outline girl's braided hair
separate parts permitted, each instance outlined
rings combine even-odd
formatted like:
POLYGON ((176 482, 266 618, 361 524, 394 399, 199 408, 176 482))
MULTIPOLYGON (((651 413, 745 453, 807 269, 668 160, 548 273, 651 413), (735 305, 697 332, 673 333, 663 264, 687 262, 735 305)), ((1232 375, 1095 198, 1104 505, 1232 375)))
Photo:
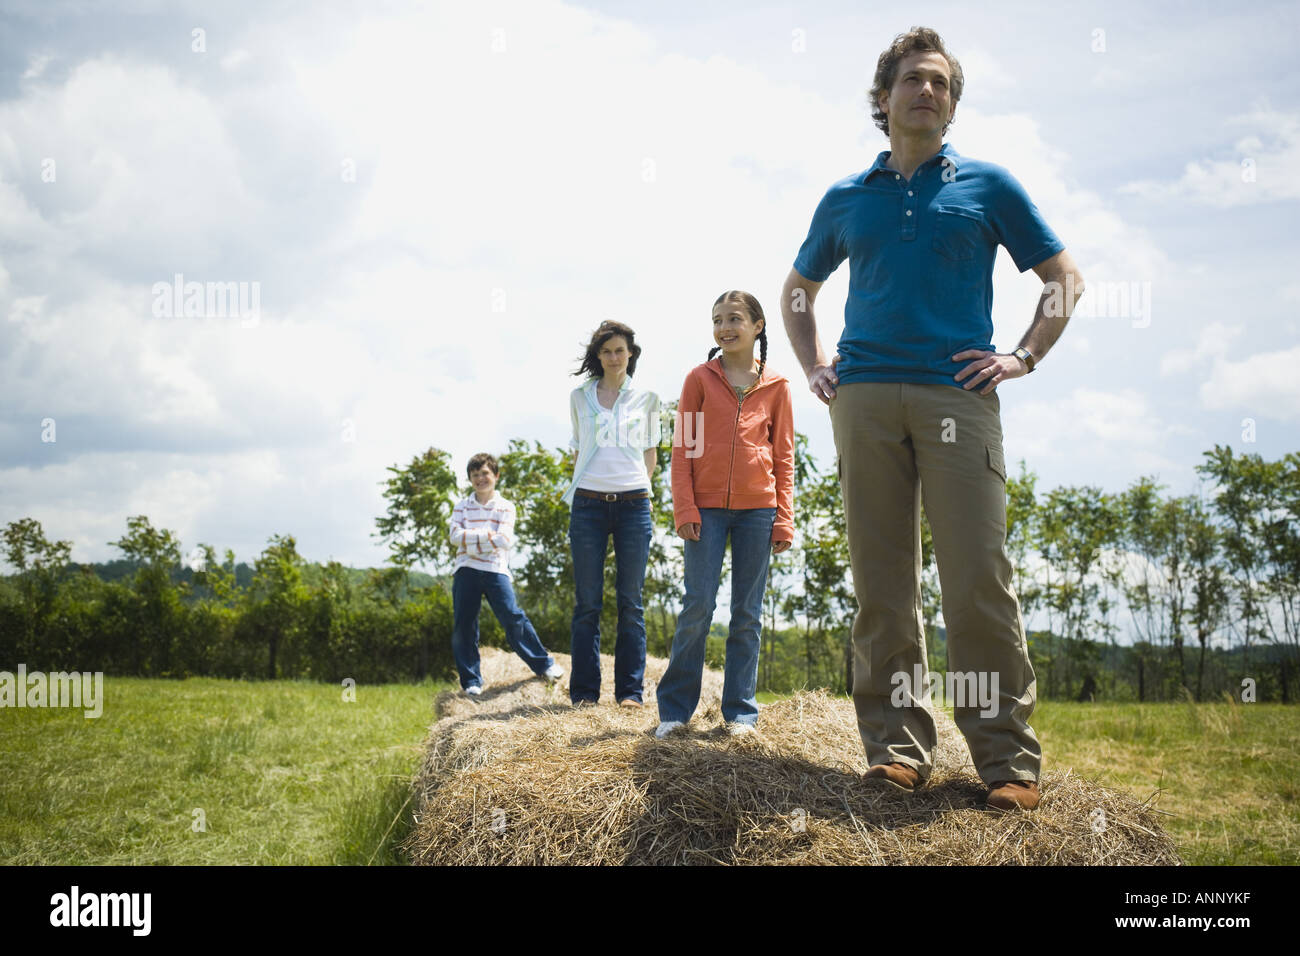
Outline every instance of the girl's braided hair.
MULTIPOLYGON (((754 325, 762 320, 763 326, 757 337, 760 345, 760 358, 758 374, 761 379, 766 362, 768 348, 767 329, 767 322, 761 306, 757 299, 749 293, 737 290, 730 290, 722 294, 714 303, 714 308, 725 302, 737 302, 747 314, 754 325)), ((710 360, 721 350, 721 346, 714 346, 709 352, 706 361, 710 360)))

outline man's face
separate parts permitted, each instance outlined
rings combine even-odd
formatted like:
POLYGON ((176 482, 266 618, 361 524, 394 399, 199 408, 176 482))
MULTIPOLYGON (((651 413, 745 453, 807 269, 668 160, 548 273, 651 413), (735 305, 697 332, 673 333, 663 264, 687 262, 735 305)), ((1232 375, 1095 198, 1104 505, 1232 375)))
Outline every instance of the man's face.
POLYGON ((891 131, 896 130, 920 135, 941 133, 955 113, 955 104, 951 101, 950 69, 946 59, 936 52, 918 52, 905 57, 901 62, 893 85, 887 96, 881 94, 880 107, 887 114, 891 131))
POLYGON ((488 465, 484 465, 469 474, 470 480, 476 491, 484 495, 490 494, 493 490, 497 481, 497 477, 488 465))

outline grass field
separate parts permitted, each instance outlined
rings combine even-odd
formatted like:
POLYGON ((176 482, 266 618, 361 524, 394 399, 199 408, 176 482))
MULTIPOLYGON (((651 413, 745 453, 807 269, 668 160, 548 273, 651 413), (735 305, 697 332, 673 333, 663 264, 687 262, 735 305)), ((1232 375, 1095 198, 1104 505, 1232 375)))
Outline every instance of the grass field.
POLYGON ((250 682, 210 679, 174 681, 106 677, 103 716, 87 720, 80 711, 61 709, 0 709, 0 862, 24 864, 356 864, 397 862, 392 848, 406 833, 408 783, 416 767, 438 684, 358 686, 355 703, 344 702, 340 686, 296 681, 250 682), (206 830, 196 829, 200 809, 206 830))
MULTIPOLYGON (((392 849, 406 833, 408 781, 415 771, 438 684, 356 687, 356 703, 344 702, 338 686, 300 682, 173 681, 107 678, 103 717, 87 720, 80 711, 53 709, 0 709, 0 862, 14 864, 387 864, 400 862, 392 849)), ((1089 704, 1041 702, 1032 721, 1043 742, 1045 769, 1073 771, 1144 799, 1163 787, 1155 806, 1172 814, 1163 820, 1190 864, 1297 864, 1300 858, 1300 708, 1268 704, 1089 704)))

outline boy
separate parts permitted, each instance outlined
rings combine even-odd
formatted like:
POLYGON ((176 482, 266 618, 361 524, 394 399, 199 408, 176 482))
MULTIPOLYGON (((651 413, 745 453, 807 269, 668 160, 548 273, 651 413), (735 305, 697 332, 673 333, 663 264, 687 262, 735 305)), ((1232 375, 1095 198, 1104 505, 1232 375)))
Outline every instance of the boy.
POLYGON ((454 616, 453 651, 463 692, 474 697, 482 693, 483 686, 480 671, 478 619, 482 596, 486 596, 514 651, 539 675, 552 682, 565 674, 545 649, 526 614, 519 607, 514 596, 508 562, 516 515, 515 506, 494 492, 500 471, 496 458, 483 452, 470 459, 466 472, 475 491, 455 505, 450 525, 450 540, 459 547, 454 566, 453 591, 454 616))

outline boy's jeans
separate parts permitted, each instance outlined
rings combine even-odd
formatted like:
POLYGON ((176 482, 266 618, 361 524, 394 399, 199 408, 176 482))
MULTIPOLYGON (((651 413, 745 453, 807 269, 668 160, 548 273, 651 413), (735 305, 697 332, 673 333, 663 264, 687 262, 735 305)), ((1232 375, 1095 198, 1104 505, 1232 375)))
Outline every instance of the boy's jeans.
POLYGON ((701 509, 700 541, 685 540, 685 594, 671 649, 669 665, 657 689, 660 721, 687 722, 694 713, 700 698, 706 643, 713 617, 728 533, 731 537, 732 565, 731 619, 726 645, 722 713, 725 722, 756 724, 758 713, 756 690, 760 645, 762 604, 771 552, 771 540, 776 508, 752 509, 701 509))
POLYGON ((456 570, 453 581, 454 623, 452 646, 462 689, 482 684, 480 669, 478 617, 483 596, 487 597, 490 607, 500 623, 511 647, 535 673, 541 675, 555 663, 546 650, 527 616, 517 603, 510 580, 506 575, 464 566, 456 570))
POLYGON ((572 506, 569 533, 572 551, 575 586, 575 606, 572 623, 570 695, 573 702, 598 700, 600 691, 600 646, 599 621, 603 602, 605 557, 609 535, 613 535, 616 566, 616 589, 618 605, 618 626, 615 650, 615 699, 620 700, 642 700, 646 643, 642 599, 642 591, 652 533, 650 500, 646 498, 611 502, 575 495, 572 506))

